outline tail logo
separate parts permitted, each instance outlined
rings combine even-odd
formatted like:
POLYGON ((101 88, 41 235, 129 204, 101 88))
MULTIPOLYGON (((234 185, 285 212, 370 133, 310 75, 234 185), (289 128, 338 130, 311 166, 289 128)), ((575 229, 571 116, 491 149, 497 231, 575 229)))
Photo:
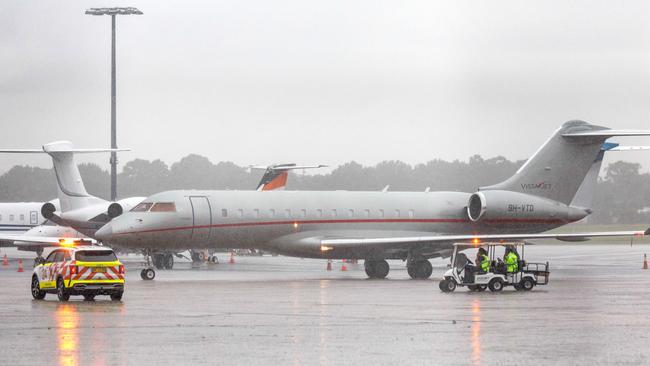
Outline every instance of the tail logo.
POLYGON ((538 183, 522 183, 520 187, 524 190, 548 190, 552 189, 552 184, 547 182, 542 182, 538 183))

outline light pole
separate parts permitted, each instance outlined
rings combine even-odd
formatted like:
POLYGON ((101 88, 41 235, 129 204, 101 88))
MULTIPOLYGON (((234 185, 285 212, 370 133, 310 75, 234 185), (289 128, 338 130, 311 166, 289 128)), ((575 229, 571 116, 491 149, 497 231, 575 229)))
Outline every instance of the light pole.
MULTIPOLYGON (((106 15, 111 15, 112 31, 111 54, 111 149, 117 149, 116 136, 116 48, 115 46, 116 40, 115 36, 116 32, 116 15, 139 15, 144 14, 136 8, 132 7, 120 8, 117 7, 113 8, 89 8, 84 14, 97 16, 106 15)), ((116 152, 111 152, 110 165, 111 163, 111 201, 115 201, 117 197, 117 159, 116 152)))

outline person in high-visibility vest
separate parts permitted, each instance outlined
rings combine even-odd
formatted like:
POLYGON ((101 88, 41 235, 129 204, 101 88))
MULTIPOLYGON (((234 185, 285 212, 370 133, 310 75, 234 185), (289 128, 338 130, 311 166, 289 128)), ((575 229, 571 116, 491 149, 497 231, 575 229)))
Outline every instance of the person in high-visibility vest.
POLYGON ((482 272, 486 273, 489 272, 490 268, 490 259, 488 255, 487 256, 487 251, 483 248, 479 248, 476 261, 477 265, 481 268, 482 272))
POLYGON ((518 272, 518 266, 519 258, 515 251, 507 246, 506 251, 504 257, 504 261, 506 265, 506 269, 508 273, 513 273, 518 272))

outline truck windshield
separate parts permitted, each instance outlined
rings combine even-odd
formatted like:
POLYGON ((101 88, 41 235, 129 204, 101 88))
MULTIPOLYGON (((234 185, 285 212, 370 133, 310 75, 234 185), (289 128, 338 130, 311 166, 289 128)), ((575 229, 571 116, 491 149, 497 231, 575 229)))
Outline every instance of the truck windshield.
POLYGON ((80 251, 76 252, 75 257, 77 261, 96 262, 109 262, 117 260, 116 256, 114 252, 109 250, 93 250, 91 251, 80 251))

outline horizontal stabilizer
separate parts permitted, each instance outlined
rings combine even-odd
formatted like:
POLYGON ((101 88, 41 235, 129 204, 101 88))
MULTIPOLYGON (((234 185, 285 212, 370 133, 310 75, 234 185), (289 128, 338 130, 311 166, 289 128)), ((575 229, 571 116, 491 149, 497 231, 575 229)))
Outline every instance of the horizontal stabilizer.
POLYGON ((617 146, 606 151, 635 151, 650 150, 650 146, 617 146))
POLYGON ((66 238, 54 237, 18 235, 0 235, 0 240, 13 241, 15 246, 20 247, 52 247, 65 246, 79 244, 84 244, 89 245, 98 243, 96 240, 88 238, 66 238))

